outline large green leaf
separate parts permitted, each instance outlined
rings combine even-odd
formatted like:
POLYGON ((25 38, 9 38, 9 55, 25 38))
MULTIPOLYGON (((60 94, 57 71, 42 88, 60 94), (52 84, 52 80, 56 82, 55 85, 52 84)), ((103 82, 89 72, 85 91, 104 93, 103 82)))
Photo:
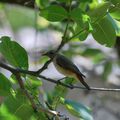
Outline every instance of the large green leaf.
POLYGON ((110 2, 106 2, 98 4, 95 8, 89 11, 88 14, 91 18, 93 21, 94 21, 103 17, 107 12, 111 4, 110 2))
POLYGON ((119 22, 112 17, 111 14, 107 14, 107 17, 110 21, 114 28, 116 32, 116 35, 119 36, 120 32, 120 27, 119 22))
POLYGON ((116 33, 114 27, 111 22, 109 18, 107 16, 105 17, 101 20, 99 21, 95 24, 93 24, 94 31, 92 33, 93 36, 96 41, 103 45, 107 45, 105 46, 110 47, 114 46, 116 38, 116 33))
POLYGON ((93 117, 92 117, 90 108, 87 107, 80 103, 70 100, 62 98, 61 99, 62 103, 66 106, 67 110, 73 115, 77 117, 82 118, 84 120, 93 120, 93 117))
POLYGON ((8 115, 6 114, 12 115, 16 118, 18 118, 18 120, 29 120, 30 118, 34 113, 33 109, 32 108, 28 103, 29 103, 25 98, 23 95, 18 95, 14 97, 12 95, 8 97, 7 97, 1 105, 0 108, 0 115, 3 116, 8 115))
POLYGON ((52 5, 48 7, 42 10, 41 9, 40 16, 41 16, 45 18, 49 21, 55 22, 60 21, 61 21, 66 18, 67 18, 67 12, 63 7, 55 5, 52 5))
POLYGON ((7 61, 12 65, 16 67, 19 67, 24 69, 28 69, 28 58, 27 53, 24 48, 20 46, 17 42, 13 41, 8 37, 2 37, 0 40, 0 51, 7 61))
POLYGON ((9 80, 1 73, 0 74, 0 96, 5 96, 10 94, 11 84, 9 80))

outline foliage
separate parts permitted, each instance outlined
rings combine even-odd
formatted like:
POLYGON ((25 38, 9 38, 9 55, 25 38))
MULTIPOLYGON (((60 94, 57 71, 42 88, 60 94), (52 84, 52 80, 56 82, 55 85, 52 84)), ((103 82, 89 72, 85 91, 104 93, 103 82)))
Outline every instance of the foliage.
MULTIPOLYGON (((78 40, 83 41, 87 38, 90 33, 98 43, 107 47, 113 47, 115 44, 116 37, 120 35, 120 0, 101 0, 101 4, 99 0, 56 0, 52 1, 46 0, 36 0, 36 3, 40 9, 40 14, 39 12, 40 17, 46 19, 48 23, 48 27, 52 27, 50 26, 56 27, 56 22, 59 22, 59 25, 57 26, 58 30, 62 32, 63 35, 62 40, 66 43, 72 41, 78 40), (66 29, 68 31, 63 32, 63 29, 66 29), (65 28, 65 24, 69 25, 65 28)), ((34 112, 28 99, 23 95, 21 90, 19 89, 17 81, 13 73, 10 78, 8 78, 0 72, 0 96, 4 96, 4 99, 0 107, 0 120, 7 120, 8 118, 11 120, 38 120, 36 119, 46 120, 48 117, 52 119, 54 116, 49 114, 45 111, 37 113, 34 112)), ((48 110, 50 109, 55 111, 61 104, 73 115, 80 119, 87 120, 93 120, 92 114, 90 108, 89 108, 82 104, 72 100, 69 100, 65 98, 68 92, 68 88, 58 85, 55 86, 53 90, 47 93, 43 93, 44 99, 44 104, 39 99, 39 94, 43 92, 38 88, 42 86, 42 81, 35 76, 32 76, 20 74, 24 82, 26 90, 32 95, 35 102, 39 107, 44 107, 48 110)), ((13 67, 20 69, 27 70, 29 69, 28 56, 26 50, 15 41, 14 41, 9 37, 5 36, 0 38, 0 52, 4 57, 7 62, 13 67)), ((63 54, 70 56, 74 54, 80 54, 89 57, 93 57, 95 63, 105 59, 105 54, 101 51, 97 49, 91 48, 87 48, 81 51, 80 45, 74 45, 70 47, 69 52, 63 54)), ((24 26, 23 22, 16 22, 18 18, 18 14, 13 15, 13 12, 7 14, 9 19, 12 23, 12 26, 16 31, 19 27, 24 26), (11 17, 8 15, 12 14, 11 17)), ((106 80, 112 69, 112 63, 107 61, 105 64, 103 76, 106 80)), ((27 24, 31 25, 34 20, 31 16, 33 15, 27 13, 23 12, 21 16, 25 19, 27 14, 29 17, 27 24)), ((65 78, 63 83, 68 84, 73 84, 76 82, 70 78, 65 78)), ((44 60, 41 58, 40 62, 44 60)), ((4 7, 1 8, 4 9, 4 7)))

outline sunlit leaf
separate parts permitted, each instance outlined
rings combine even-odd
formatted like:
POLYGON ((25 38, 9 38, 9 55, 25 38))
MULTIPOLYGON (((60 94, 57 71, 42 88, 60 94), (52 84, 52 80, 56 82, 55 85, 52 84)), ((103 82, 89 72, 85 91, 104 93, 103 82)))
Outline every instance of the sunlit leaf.
POLYGON ((47 7, 47 6, 49 2, 49 0, 35 0, 37 5, 41 8, 47 7))
POLYGON ((95 40, 101 44, 106 46, 109 47, 110 47, 114 46, 116 38, 116 36, 115 29, 108 17, 104 17, 104 18, 95 24, 93 24, 94 32, 93 30, 92 34, 95 40))
POLYGON ((112 4, 117 5, 117 4, 120 5, 120 0, 106 0, 112 2, 112 4))
POLYGON ((117 26, 118 28, 116 32, 117 32, 117 36, 120 36, 120 22, 116 21, 117 26))
POLYGON ((111 12, 110 15, 117 20, 120 20, 120 7, 118 8, 118 7, 113 9, 115 10, 111 12))
POLYGON ((5 96, 10 94, 10 90, 12 87, 10 82, 9 79, 7 79, 1 72, 0 74, 0 96, 5 96))
POLYGON ((110 21, 115 30, 117 36, 119 36, 120 32, 120 26, 119 21, 115 20, 111 15, 112 14, 109 14, 106 16, 110 21))
POLYGON ((93 120, 93 117, 92 117, 90 108, 87 107, 80 103, 70 100, 62 98, 61 97, 61 101, 64 106, 65 104, 66 109, 73 115, 79 118, 82 118, 84 120, 93 120))
POLYGON ((33 88, 34 87, 38 87, 42 85, 42 81, 36 77, 34 76, 29 76, 31 75, 27 76, 28 83, 29 81, 33 88))
POLYGON ((86 39, 89 33, 90 24, 89 20, 90 20, 89 16, 84 13, 80 8, 76 8, 72 10, 70 14, 71 15, 71 19, 75 21, 76 23, 75 27, 75 31, 74 34, 79 33, 81 30, 86 29, 84 31, 79 34, 77 34, 79 35, 75 37, 78 38, 81 40, 81 41, 86 39))
POLYGON ((106 15, 107 12, 111 4, 110 2, 106 2, 98 4, 95 8, 89 11, 88 15, 90 15, 90 16, 93 21, 97 20, 101 18, 105 15, 106 15))

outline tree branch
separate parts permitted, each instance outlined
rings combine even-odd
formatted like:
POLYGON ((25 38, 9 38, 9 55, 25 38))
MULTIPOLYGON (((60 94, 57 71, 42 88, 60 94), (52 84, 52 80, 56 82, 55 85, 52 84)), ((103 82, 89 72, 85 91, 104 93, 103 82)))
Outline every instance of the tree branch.
MULTIPOLYGON (((13 68, 5 64, 0 62, 0 67, 5 69, 11 72, 17 74, 15 73, 20 73, 27 74, 38 77, 53 83, 57 85, 60 85, 66 87, 70 89, 76 89, 74 88, 79 89, 87 90, 85 89, 87 88, 79 86, 71 85, 66 84, 58 80, 59 81, 50 78, 44 77, 46 76, 38 75, 40 74, 36 72, 38 71, 32 71, 20 69, 13 68)), ((119 92, 120 90, 120 89, 108 88, 102 88, 90 87, 91 90, 98 91, 108 91, 119 92)))
POLYGON ((19 73, 13 72, 13 73, 18 81, 20 87, 23 92, 27 97, 31 103, 32 107, 33 107, 34 111, 37 111, 37 107, 33 100, 33 98, 28 92, 25 88, 24 85, 23 81, 19 73))

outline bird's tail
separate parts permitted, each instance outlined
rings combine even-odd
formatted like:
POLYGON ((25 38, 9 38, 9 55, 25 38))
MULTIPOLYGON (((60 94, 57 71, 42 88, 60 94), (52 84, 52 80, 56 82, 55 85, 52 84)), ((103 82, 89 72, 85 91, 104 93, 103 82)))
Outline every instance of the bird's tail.
POLYGON ((90 90, 90 88, 86 82, 85 83, 83 76, 84 78, 84 76, 77 74, 77 77, 82 84, 89 90, 90 90))

